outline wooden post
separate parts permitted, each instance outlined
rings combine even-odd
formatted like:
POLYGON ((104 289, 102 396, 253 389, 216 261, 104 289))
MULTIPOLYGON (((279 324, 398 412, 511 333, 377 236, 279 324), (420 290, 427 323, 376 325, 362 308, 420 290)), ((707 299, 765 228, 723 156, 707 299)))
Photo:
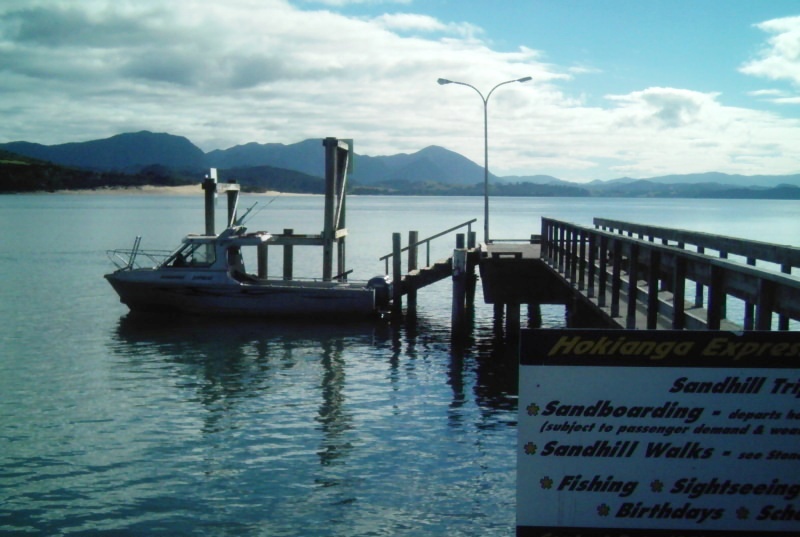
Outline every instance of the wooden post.
POLYGON ((592 233, 589 237, 588 280, 587 295, 590 299, 595 297, 595 288, 597 253, 596 235, 592 233))
POLYGON ((579 264, 578 261, 578 250, 579 230, 572 228, 569 232, 568 238, 569 244, 568 243, 567 265, 565 269, 565 274, 570 280, 573 288, 580 288, 578 282, 577 269, 579 264))
MULTIPOLYGON (((466 290, 467 270, 467 251, 463 248, 456 248, 453 253, 452 261, 453 265, 452 270, 452 278, 453 282, 452 295, 451 329, 454 334, 460 334, 463 330, 465 319, 466 290)), ((461 234, 462 242, 463 244, 463 234, 461 234)))
POLYGON ((628 290, 627 288, 628 301, 626 315, 626 329, 636 329, 636 317, 638 269, 638 257, 639 247, 635 244, 630 245, 628 264, 628 290))
POLYGON ((724 290, 724 280, 725 274, 724 270, 713 264, 711 270, 711 282, 708 289, 707 324, 706 328, 709 330, 719 330, 721 325, 726 297, 724 290))
POLYGON ((647 316, 647 329, 656 329, 658 317, 658 295, 660 282, 659 278, 660 262, 661 258, 660 254, 656 249, 649 252, 649 270, 647 279, 648 291, 647 316))
MULTIPOLYGON (((703 285, 697 281, 695 292, 695 307, 699 308, 704 306, 704 296, 703 285)), ((696 251, 700 254, 704 254, 705 250, 703 246, 699 246, 696 251)))
MULTIPOLYGON (((339 230, 346 228, 346 184, 345 186, 347 167, 349 163, 346 152, 344 156, 337 145, 337 163, 336 190, 338 198, 338 217, 334 213, 334 230, 338 256, 337 261, 337 274, 346 274, 346 236, 339 233, 339 230)), ((351 146, 349 150, 352 150, 352 141, 350 141, 351 146)), ((342 278, 346 281, 346 275, 342 278)))
POLYGON ((515 340, 519 337, 520 325, 520 303, 516 302, 506 304, 506 336, 508 339, 515 340))
POLYGON ((756 330, 767 331, 771 330, 772 326, 772 316, 773 310, 775 289, 772 283, 764 279, 760 279, 758 285, 758 300, 756 308, 756 330))
MULTIPOLYGON (((290 241, 283 245, 283 280, 292 280, 293 276, 293 246, 290 241)), ((284 229, 283 234, 287 237, 293 236, 293 229, 284 229)))
POLYGON ((216 189, 216 180, 208 178, 203 183, 203 189, 205 192, 205 234, 209 236, 215 235, 215 221, 214 208, 216 189))
POLYGON ((336 186, 337 168, 338 158, 337 160, 338 139, 329 137, 323 140, 323 144, 325 148, 325 191, 324 212, 323 245, 323 281, 330 281, 332 277, 333 255, 333 245, 335 237, 334 221, 335 217, 334 203, 336 186))
POLYGON ((620 292, 621 286, 621 272, 622 250, 622 243, 618 240, 614 240, 612 246, 612 286, 611 297, 610 316, 613 318, 619 317, 620 292))
MULTIPOLYGON (((418 231, 409 231, 408 240, 408 251, 407 268, 409 274, 418 269, 418 248, 417 244, 419 235, 418 231)), ((409 288, 407 295, 407 306, 409 310, 415 310, 417 305, 417 290, 409 288)))
POLYGON ((541 305, 537 303, 533 303, 527 305, 528 313, 528 324, 529 328, 541 328, 542 324, 541 305))
POLYGON ((672 281, 673 305, 673 309, 672 328, 676 330, 682 330, 685 326, 685 297, 686 275, 686 259, 680 256, 676 256, 672 281))
POLYGON ((584 230, 579 230, 577 236, 579 242, 578 247, 578 288, 581 292, 585 289, 586 269, 587 262, 586 261, 586 238, 584 230))
POLYGON ((493 304, 493 319, 496 326, 498 325, 501 326, 504 318, 504 304, 497 302, 493 304))
POLYGON ((258 277, 266 279, 268 276, 268 248, 267 244, 263 243, 258 245, 257 249, 258 271, 258 277))
POLYGON ((606 305, 607 269, 608 258, 609 254, 608 243, 608 237, 604 235, 600 237, 599 257, 598 286, 598 293, 597 298, 599 307, 605 307, 606 305))
POLYGON ((402 248, 401 243, 401 233, 393 233, 392 237, 393 241, 393 254, 392 258, 393 270, 392 274, 393 288, 393 310, 399 313, 402 309, 402 277, 401 252, 402 248))
POLYGON ((337 275, 341 275, 342 282, 347 280, 346 269, 346 255, 345 240, 343 236, 342 238, 337 241, 337 275))
MULTIPOLYGON (((778 330, 783 331, 789 331, 789 316, 781 314, 778 317, 778 330)), ((791 274, 791 265, 788 263, 783 263, 781 266, 781 272, 787 274, 791 274)))
MULTIPOLYGON (((754 326, 755 314, 755 304, 751 302, 746 301, 744 307, 744 322, 743 324, 744 330, 753 330, 754 326)), ((748 257, 746 261, 748 266, 756 266, 756 258, 748 257)))

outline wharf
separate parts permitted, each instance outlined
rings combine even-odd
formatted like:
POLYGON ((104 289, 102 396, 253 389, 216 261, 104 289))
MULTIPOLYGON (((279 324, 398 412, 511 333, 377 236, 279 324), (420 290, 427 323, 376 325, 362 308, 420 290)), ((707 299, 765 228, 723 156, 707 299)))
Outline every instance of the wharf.
POLYGON ((800 278, 791 271, 800 267, 800 248, 722 236, 595 218, 595 228, 543 218, 541 234, 526 242, 497 241, 474 246, 474 236, 467 247, 461 237, 451 258, 434 263, 436 278, 419 275, 434 272, 433 265, 401 275, 399 254, 406 249, 415 257, 414 249, 427 241, 409 241, 409 248, 399 249, 399 234, 395 234, 395 298, 395 308, 400 306, 401 296, 408 295, 410 306, 416 303, 416 293, 420 288, 451 275, 453 280, 453 325, 461 324, 459 317, 474 297, 474 269, 479 268, 485 304, 494 304, 496 316, 506 314, 506 327, 518 330, 520 305, 527 304, 534 320, 540 304, 561 304, 566 306, 568 326, 577 328, 743 330, 796 330, 800 315, 800 278), (743 305, 728 308, 737 301, 743 305))

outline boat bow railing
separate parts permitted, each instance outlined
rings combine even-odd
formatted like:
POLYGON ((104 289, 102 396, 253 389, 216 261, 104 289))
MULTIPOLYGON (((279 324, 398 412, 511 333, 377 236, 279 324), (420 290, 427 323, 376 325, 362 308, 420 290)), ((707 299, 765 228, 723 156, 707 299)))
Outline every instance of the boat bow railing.
POLYGON ((122 249, 108 250, 106 253, 111 262, 120 270, 128 270, 146 268, 154 268, 162 264, 172 253, 172 251, 166 250, 140 250, 141 237, 137 236, 131 249, 122 249))

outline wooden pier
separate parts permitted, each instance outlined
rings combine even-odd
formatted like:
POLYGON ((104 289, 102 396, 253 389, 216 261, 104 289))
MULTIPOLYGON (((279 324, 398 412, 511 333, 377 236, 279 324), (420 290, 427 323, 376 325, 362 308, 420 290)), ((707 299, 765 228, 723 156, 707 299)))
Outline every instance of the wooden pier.
POLYGON ((800 267, 800 248, 690 231, 595 218, 595 228, 542 218, 541 235, 532 235, 528 242, 497 242, 475 246, 473 237, 468 245, 463 243, 463 234, 451 257, 417 269, 417 249, 431 240, 469 224, 475 220, 419 242, 413 233, 409 235, 409 247, 400 248, 400 234, 395 234, 393 253, 381 258, 387 262, 387 272, 394 275, 394 307, 401 307, 402 296, 409 296, 409 308, 416 304, 416 290, 451 276, 453 278, 453 325, 460 324, 461 305, 469 304, 474 296, 474 269, 480 268, 484 302, 494 304, 496 315, 506 315, 506 327, 519 328, 520 305, 526 304, 535 310, 540 304, 562 304, 567 307, 569 326, 633 329, 792 330, 791 321, 800 321, 800 278, 791 271, 800 267), (408 273, 402 274, 401 253, 408 250, 408 273), (740 301, 740 307, 729 307, 729 301, 740 301), (388 271, 389 260, 392 259, 393 271, 388 271))

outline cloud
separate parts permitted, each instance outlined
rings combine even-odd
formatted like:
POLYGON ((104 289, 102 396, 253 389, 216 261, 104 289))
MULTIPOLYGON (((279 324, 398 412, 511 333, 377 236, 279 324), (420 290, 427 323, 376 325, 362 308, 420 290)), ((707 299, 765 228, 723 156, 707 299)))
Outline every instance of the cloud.
POLYGON ((794 16, 767 21, 756 25, 759 29, 772 35, 757 59, 745 63, 739 70, 743 73, 772 80, 787 80, 796 87, 800 89, 800 16, 794 16))
POLYGON ((660 128, 676 128, 690 124, 701 119, 701 110, 706 106, 714 102, 719 94, 705 94, 688 90, 682 90, 670 88, 649 88, 645 90, 619 96, 606 96, 609 100, 624 105, 625 113, 619 121, 626 124, 635 125, 650 125, 660 128))
POLYGON ((370 5, 397 4, 411 4, 414 0, 303 0, 303 3, 308 4, 319 4, 337 7, 343 7, 349 5, 361 5, 365 4, 370 5))
POLYGON ((388 30, 407 34, 415 32, 424 33, 441 33, 459 36, 465 38, 472 38, 482 34, 482 30, 478 27, 468 23, 452 23, 446 24, 433 17, 425 15, 404 13, 396 14, 384 14, 372 20, 388 30))
MULTIPOLYGON (((1 141, 26 140, 48 144, 95 139, 143 129, 183 135, 207 151, 255 141, 288 143, 329 136, 355 139, 358 153, 373 155, 414 152, 430 145, 441 145, 483 163, 483 102, 469 87, 435 84, 440 77, 469 83, 485 93, 501 81, 531 76, 532 82, 505 85, 492 94, 488 107, 491 172, 502 175, 547 174, 577 180, 715 170, 736 173, 797 173, 799 120, 725 105, 721 95, 679 88, 653 87, 608 96, 599 106, 587 106, 583 98, 570 93, 573 83, 584 76, 604 76, 593 69, 545 63, 543 52, 524 46, 498 51, 481 28, 469 23, 409 12, 355 17, 336 12, 330 3, 248 0, 164 2, 160 0, 6 0, 0 4, 0 113, 4 121, 1 141)), ((757 97, 793 100, 792 93, 757 97)))

